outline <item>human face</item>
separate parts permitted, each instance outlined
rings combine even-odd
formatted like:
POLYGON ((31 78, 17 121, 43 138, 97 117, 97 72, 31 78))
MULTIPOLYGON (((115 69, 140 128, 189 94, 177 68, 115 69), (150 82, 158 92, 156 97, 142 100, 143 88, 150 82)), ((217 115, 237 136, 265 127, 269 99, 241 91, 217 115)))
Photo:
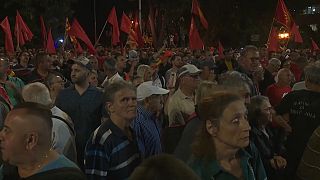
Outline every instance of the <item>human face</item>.
POLYGON ((136 117, 137 105, 136 92, 130 89, 123 89, 115 93, 114 97, 113 102, 107 102, 107 109, 110 113, 110 115, 111 119, 124 121, 129 123, 136 117))
POLYGON ((260 62, 260 58, 259 53, 258 51, 248 51, 245 57, 243 58, 242 63, 243 68, 247 71, 251 73, 254 69, 254 68, 258 66, 260 62))
POLYGON ((281 82, 287 85, 290 85, 291 81, 291 75, 290 70, 286 69, 282 70, 280 70, 278 77, 279 82, 281 82))
POLYGON ((204 66, 202 69, 201 75, 199 76, 201 76, 201 80, 209 80, 210 78, 210 76, 214 76, 214 72, 212 68, 211 70, 208 66, 204 66))
POLYGON ((53 92, 59 93, 63 88, 64 90, 64 85, 65 83, 61 77, 59 76, 55 76, 52 81, 51 85, 50 86, 50 91, 55 91, 53 92))
POLYGON ((118 56, 117 59, 117 65, 116 65, 118 69, 123 70, 126 66, 126 58, 125 60, 124 56, 118 56))
POLYGON ((163 99, 162 95, 150 95, 152 96, 148 97, 148 108, 151 112, 156 113, 160 111, 161 111, 161 110, 163 107, 163 99))
POLYGON ((272 113, 273 109, 269 101, 268 100, 264 100, 261 105, 260 109, 262 114, 262 119, 261 119, 263 124, 267 124, 271 122, 272 120, 272 113))
POLYGON ((180 56, 176 56, 174 60, 173 61, 173 66, 179 68, 181 68, 184 64, 184 62, 183 62, 181 57, 180 56))
POLYGON ((245 106, 243 101, 234 101, 227 106, 223 113, 221 118, 219 122, 220 122, 217 129, 216 135, 213 137, 216 142, 218 141, 223 144, 229 148, 235 149, 244 148, 249 145, 249 136, 250 126, 247 120, 247 110, 245 106))
POLYGON ((79 84, 84 83, 87 79, 89 73, 87 69, 77 64, 73 64, 71 68, 71 79, 74 84, 79 84))
POLYGON ((184 76, 183 79, 185 86, 186 86, 190 89, 194 89, 193 90, 197 89, 198 85, 199 85, 200 79, 199 74, 188 74, 184 76))
POLYGON ((20 57, 20 64, 24 66, 27 66, 28 65, 30 56, 29 56, 28 52, 23 52, 20 57))
POLYGON ((13 165, 17 164, 21 161, 23 161, 23 155, 25 154, 26 150, 25 128, 21 128, 25 126, 23 126, 21 116, 16 116, 17 111, 11 111, 6 118, 4 124, 4 126, 0 133, 0 146, 2 154, 2 157, 3 161, 8 162, 13 165))
POLYGON ((90 85, 97 87, 98 85, 98 81, 97 74, 95 73, 91 73, 89 77, 89 81, 90 85))
POLYGON ((98 60, 94 57, 90 57, 89 59, 92 66, 94 70, 98 70, 98 60))

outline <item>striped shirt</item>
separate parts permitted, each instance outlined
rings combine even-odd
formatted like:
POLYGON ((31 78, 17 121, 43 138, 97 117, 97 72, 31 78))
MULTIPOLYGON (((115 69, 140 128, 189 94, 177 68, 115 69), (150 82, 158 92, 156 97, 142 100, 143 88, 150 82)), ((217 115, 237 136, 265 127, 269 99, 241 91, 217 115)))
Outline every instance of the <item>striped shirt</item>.
POLYGON ((89 180, 124 179, 128 178, 135 168, 139 165, 141 161, 141 157, 136 141, 130 141, 123 131, 119 128, 110 120, 105 122, 92 133, 90 138, 86 145, 85 156, 85 172, 89 180))
POLYGON ((156 118, 156 116, 149 111, 145 109, 142 105, 138 105, 137 111, 137 115, 136 119, 132 122, 132 126, 136 135, 138 143, 139 148, 144 158, 148 158, 150 156, 158 154, 162 152, 161 143, 161 138, 160 140, 161 134, 161 127, 159 122, 156 118))

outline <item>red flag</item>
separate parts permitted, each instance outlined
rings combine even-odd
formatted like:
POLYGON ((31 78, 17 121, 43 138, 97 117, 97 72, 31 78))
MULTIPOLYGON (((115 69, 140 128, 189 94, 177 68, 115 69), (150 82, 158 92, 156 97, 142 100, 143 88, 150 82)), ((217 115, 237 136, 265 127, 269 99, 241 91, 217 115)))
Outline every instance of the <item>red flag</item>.
POLYGON ((120 35, 119 27, 118 26, 118 22, 117 18, 116 11, 115 7, 113 7, 109 15, 107 20, 112 26, 112 45, 117 45, 120 41, 119 37, 120 35))
POLYGON ((287 28, 290 28, 291 26, 291 22, 292 22, 290 14, 283 0, 279 0, 277 6, 275 16, 275 20, 287 28))
POLYGON ((320 50, 318 46, 315 41, 311 38, 312 47, 312 51, 319 51, 320 50))
POLYGON ((189 41, 190 49, 193 50, 197 49, 201 49, 205 46, 204 45, 201 39, 195 24, 194 19, 192 16, 190 29, 189 36, 189 41))
POLYGON ((129 34, 131 30, 131 25, 132 25, 131 21, 127 15, 123 12, 121 22, 121 28, 120 26, 121 31, 125 32, 125 33, 129 34))
POLYGON ((202 24, 205 29, 208 29, 208 23, 206 19, 203 14, 203 13, 200 8, 199 4, 197 0, 193 0, 192 3, 192 8, 191 12, 196 15, 199 16, 201 24, 202 24))
POLYGON ((0 25, 2 28, 5 34, 5 48, 8 54, 9 53, 14 53, 14 49, 12 37, 9 21, 7 16, 1 23, 0 25))
POLYGON ((291 32, 294 37, 294 41, 298 43, 303 43, 303 40, 300 33, 298 29, 298 27, 295 23, 295 21, 292 26, 291 32))
POLYGON ((43 42, 43 47, 46 48, 47 42, 46 43, 47 39, 47 35, 46 28, 43 17, 41 16, 40 15, 40 20, 41 30, 41 34, 43 42))
POLYGON ((17 38, 19 45, 24 45, 25 43, 25 41, 29 41, 33 38, 33 34, 29 28, 23 20, 19 12, 17 10, 16 21, 15 30, 15 34, 17 38))
POLYGON ((70 36, 69 33, 71 29, 71 26, 69 22, 68 18, 66 18, 66 23, 65 30, 69 36, 72 44, 73 44, 74 48, 78 54, 82 54, 83 52, 83 50, 80 44, 77 40, 75 36, 70 36))
POLYGON ((79 39, 83 41, 87 46, 89 51, 91 54, 95 54, 95 49, 87 35, 77 20, 78 19, 74 19, 73 23, 72 24, 71 28, 68 33, 69 36, 74 36, 79 39))
POLYGON ((51 31, 51 29, 50 27, 47 38, 47 42, 46 49, 49 54, 55 54, 56 52, 56 50, 54 46, 54 42, 51 31))
POLYGON ((218 43, 218 51, 219 57, 220 59, 224 58, 224 49, 220 41, 218 43))
POLYGON ((137 42, 139 47, 143 47, 144 45, 144 40, 143 40, 140 28, 140 23, 137 16, 136 16, 134 21, 134 25, 133 28, 135 36, 134 35, 136 42, 137 42))
POLYGON ((271 52, 278 52, 279 49, 278 36, 276 29, 273 27, 272 27, 268 40, 268 51, 271 52))

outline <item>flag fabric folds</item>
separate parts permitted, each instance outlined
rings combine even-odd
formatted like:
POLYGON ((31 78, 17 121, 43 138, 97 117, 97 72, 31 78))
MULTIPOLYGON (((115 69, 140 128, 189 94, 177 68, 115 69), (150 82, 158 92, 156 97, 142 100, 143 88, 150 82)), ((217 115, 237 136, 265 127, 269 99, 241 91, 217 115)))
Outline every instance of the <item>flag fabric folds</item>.
POLYGON ((33 34, 22 18, 19 12, 17 11, 16 19, 15 30, 15 35, 17 38, 17 42, 20 47, 20 45, 22 46, 24 45, 26 41, 31 41, 32 37, 33 39, 33 34))
POLYGON ((220 59, 223 58, 224 58, 224 49, 220 41, 218 43, 218 54, 220 59))
POLYGON ((46 28, 43 17, 41 15, 40 17, 40 21, 41 31, 41 35, 43 42, 43 47, 46 48, 47 44, 47 35, 46 28))
POLYGON ((127 15, 123 12, 121 20, 121 23, 120 30, 126 33, 126 34, 130 34, 131 29, 131 25, 132 25, 131 21, 127 15))
POLYGON ((312 47, 312 51, 319 51, 320 50, 318 46, 315 41, 311 38, 312 47))
POLYGON ((5 36, 5 46, 6 52, 10 54, 10 53, 14 53, 14 49, 12 37, 9 21, 7 16, 1 23, 0 25, 2 28, 4 32, 5 36))
POLYGON ((51 29, 50 28, 48 34, 47 38, 47 42, 46 49, 49 54, 55 54, 56 52, 56 50, 54 46, 54 41, 52 35, 51 29))
POLYGON ((108 17, 107 22, 109 22, 112 26, 112 45, 117 45, 120 41, 120 33, 118 23, 116 12, 116 11, 115 7, 113 7, 108 17))
POLYGON ((303 43, 303 40, 299 31, 298 27, 294 22, 291 29, 291 32, 294 37, 294 42, 299 43, 303 43))
POLYGON ((74 36, 79 39, 81 40, 87 45, 89 53, 94 54, 95 54, 95 49, 87 35, 77 20, 78 19, 74 19, 74 20, 69 31, 68 30, 68 35, 70 36, 74 36))
POLYGON ((69 20, 70 19, 66 18, 66 24, 65 29, 67 36, 68 34, 71 41, 72 45, 73 43, 74 48, 78 54, 84 53, 83 52, 83 50, 80 44, 77 40, 75 36, 70 36, 69 33, 71 29, 71 24, 70 26, 69 20))
POLYGON ((274 17, 276 21, 284 26, 288 29, 290 29, 292 21, 290 13, 287 8, 283 0, 279 0, 277 6, 276 10, 275 17, 274 17))
POLYGON ((197 30, 195 22, 193 17, 192 16, 191 22, 189 34, 189 45, 191 50, 201 49, 205 46, 204 45, 200 37, 198 30, 197 30))
POLYGON ((202 10, 200 8, 199 4, 197 0, 193 0, 192 3, 192 11, 191 9, 192 14, 193 14, 197 15, 200 19, 201 24, 202 24, 205 29, 208 29, 208 23, 206 19, 203 14, 202 10))
POLYGON ((276 30, 273 26, 272 28, 268 39, 268 52, 278 52, 279 48, 278 35, 276 30))

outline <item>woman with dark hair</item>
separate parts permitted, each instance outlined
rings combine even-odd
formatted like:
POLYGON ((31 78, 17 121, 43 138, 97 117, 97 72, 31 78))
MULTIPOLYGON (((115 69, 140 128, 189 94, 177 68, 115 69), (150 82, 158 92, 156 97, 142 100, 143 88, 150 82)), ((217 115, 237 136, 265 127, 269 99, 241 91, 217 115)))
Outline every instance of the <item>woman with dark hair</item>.
POLYGON ((29 63, 30 59, 30 55, 29 55, 28 51, 23 51, 19 53, 17 58, 18 62, 19 63, 12 67, 12 68, 15 73, 15 75, 21 79, 25 79, 26 76, 31 72, 34 67, 33 65, 29 63))
POLYGON ((284 136, 281 137, 282 130, 274 128, 268 128, 271 123, 273 110, 268 98, 264 96, 256 96, 251 98, 251 102, 248 106, 248 119, 252 127, 251 132, 251 140, 253 141, 260 153, 262 161, 264 165, 268 178, 273 180, 282 179, 281 175, 282 171, 287 165, 287 161, 280 155, 284 153, 283 142, 284 136))
POLYGON ((213 179, 217 180, 234 179, 238 179, 251 180, 256 179, 263 180, 267 179, 265 173, 261 160, 257 151, 254 146, 249 145, 249 131, 251 129, 247 120, 247 110, 242 98, 234 94, 225 91, 223 92, 218 92, 202 101, 199 105, 199 117, 203 122, 203 126, 195 140, 193 146, 193 155, 194 157, 190 164, 192 168, 202 179, 206 180, 213 179), (245 150, 243 149, 249 146, 250 154, 245 150))

